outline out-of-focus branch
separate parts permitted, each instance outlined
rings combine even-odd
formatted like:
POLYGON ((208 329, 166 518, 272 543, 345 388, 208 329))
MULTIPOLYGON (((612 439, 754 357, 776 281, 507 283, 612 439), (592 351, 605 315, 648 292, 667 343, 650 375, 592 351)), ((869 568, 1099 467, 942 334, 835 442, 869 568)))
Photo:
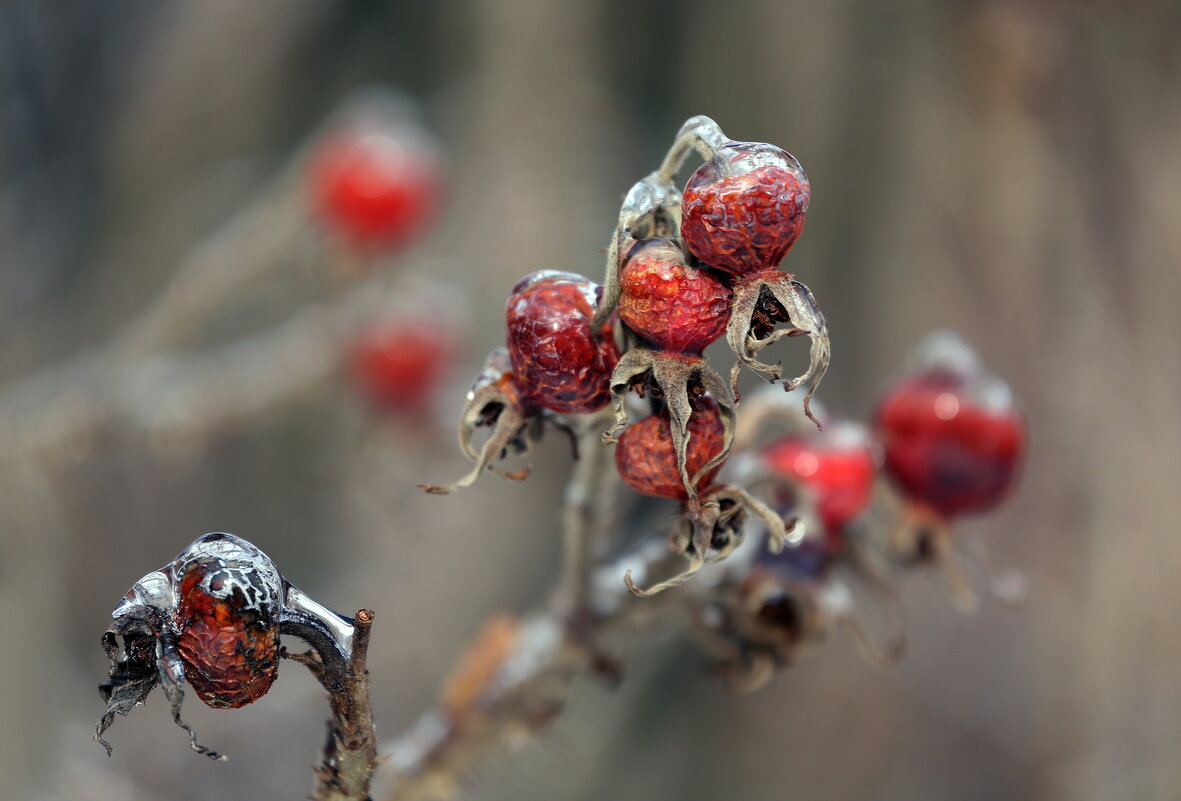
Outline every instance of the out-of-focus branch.
POLYGON ((549 608, 520 620, 502 615, 493 618, 467 651, 445 685, 439 705, 421 716, 408 731, 382 748, 383 758, 393 773, 385 797, 390 801, 453 798, 460 781, 484 760, 527 741, 532 734, 557 718, 575 680, 580 674, 595 673, 614 679, 615 667, 605 655, 622 633, 633 633, 656 621, 665 629, 676 625, 669 606, 680 602, 675 592, 649 599, 637 599, 628 592, 621 577, 628 568, 641 575, 669 570, 670 553, 665 543, 656 540, 644 552, 592 572, 587 588, 588 605, 578 619, 567 615, 565 600, 571 596, 560 588, 549 608))
POLYGON ((86 439, 106 424, 124 424, 153 438, 202 432, 267 409, 330 377, 336 371, 348 340, 391 301, 392 289, 381 281, 369 281, 336 300, 305 307, 274 328, 221 347, 191 355, 160 355, 113 367, 100 361, 53 368, 0 395, 0 458, 17 460, 65 455, 85 446, 86 439))

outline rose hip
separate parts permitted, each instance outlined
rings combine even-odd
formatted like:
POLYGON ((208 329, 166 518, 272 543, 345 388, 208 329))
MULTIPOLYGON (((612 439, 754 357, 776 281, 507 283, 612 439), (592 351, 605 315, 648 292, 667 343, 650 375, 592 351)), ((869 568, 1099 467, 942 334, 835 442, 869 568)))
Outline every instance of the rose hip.
POLYGON ((739 276, 746 276, 776 267, 801 234, 810 197, 810 184, 799 162, 786 151, 765 143, 732 142, 717 149, 715 156, 699 168, 690 178, 683 193, 683 213, 681 234, 689 251, 706 264, 739 276))
POLYGON ((310 160, 309 186, 314 207, 326 224, 346 238, 364 245, 395 247, 406 243, 418 236, 435 216, 441 193, 439 167, 433 149, 423 141, 422 135, 400 130, 395 126, 368 123, 349 127, 327 136, 317 147, 310 160))
POLYGON ((506 309, 509 354, 517 383, 530 401, 539 406, 561 413, 582 413, 595 411, 605 406, 611 397, 609 379, 620 355, 611 336, 594 337, 590 325, 601 288, 581 276, 553 271, 542 271, 525 277, 512 289, 506 309))
POLYGON ((709 272, 686 265, 684 255, 679 245, 669 239, 653 238, 637 242, 631 249, 620 274, 619 318, 634 331, 658 349, 673 353, 699 355, 725 332, 729 318, 730 290, 709 272))
POLYGON ((454 357, 455 347, 447 327, 425 318, 410 318, 382 323, 359 336, 349 350, 349 366, 352 377, 367 397, 378 405, 395 411, 421 412, 428 406, 454 357))
MULTIPOLYGON (((615 454, 617 468, 624 481, 637 493, 648 496, 687 500, 689 496, 681 478, 668 413, 664 412, 632 424, 620 435, 615 454)), ((689 438, 685 461, 688 474, 696 479, 696 488, 702 491, 710 487, 721 465, 714 466, 707 474, 697 477, 701 470, 724 450, 724 427, 717 404, 709 397, 698 400, 688 423, 689 438)))
POLYGON ((207 559, 191 561, 179 578, 179 603, 175 617, 180 634, 178 645, 184 664, 185 677, 204 703, 213 708, 237 708, 255 701, 266 693, 276 678, 279 658, 279 625, 277 605, 261 604, 250 600, 252 584, 249 574, 207 559))
POLYGON ((1024 449, 1024 423, 1006 386, 998 379, 976 373, 961 373, 944 366, 939 366, 902 378, 889 387, 877 407, 874 423, 885 450, 885 470, 905 496, 949 519, 962 514, 985 511, 1000 503, 1013 484, 1024 449))
POLYGON ((837 423, 820 432, 787 435, 771 443, 762 452, 763 461, 773 473, 795 482, 812 495, 817 513, 828 537, 839 538, 843 526, 860 515, 869 506, 875 474, 875 462, 867 437, 861 426, 850 423, 837 423))

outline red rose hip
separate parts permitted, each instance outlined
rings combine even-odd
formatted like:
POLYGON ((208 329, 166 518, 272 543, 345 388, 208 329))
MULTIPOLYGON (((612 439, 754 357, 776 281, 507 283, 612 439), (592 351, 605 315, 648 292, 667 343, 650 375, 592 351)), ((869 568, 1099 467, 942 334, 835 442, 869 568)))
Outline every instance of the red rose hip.
POLYGON ((264 597, 258 575, 209 560, 197 560, 187 564, 179 578, 179 603, 176 614, 179 637, 178 646, 184 665, 185 677, 204 703, 212 708, 238 708, 254 701, 266 694, 276 677, 279 658, 279 624, 277 603, 260 603, 257 599, 264 597))
POLYGON ((1000 502, 1011 488, 1023 454, 1025 435, 1023 421, 1005 384, 998 379, 978 373, 962 373, 941 365, 900 379, 890 386, 877 406, 874 423, 885 451, 885 470, 905 496, 949 519, 963 514, 986 511, 1000 502))
POLYGON ((384 322, 365 332, 354 341, 349 351, 349 367, 354 381, 370 400, 384 408, 407 412, 421 412, 429 404, 454 357, 455 347, 447 327, 434 320, 412 318, 384 322))
POLYGON ((609 379, 620 356, 611 335, 595 337, 590 327, 601 288, 582 276, 554 271, 542 271, 525 277, 513 289, 508 299, 506 313, 508 349, 514 375, 527 401, 559 413, 582 413, 595 411, 605 406, 611 397, 609 379))
POLYGON ((706 271, 686 265, 681 247, 670 239, 652 238, 634 244, 620 273, 619 315, 621 320, 643 338, 661 350, 673 353, 699 355, 709 345, 725 333, 730 314, 731 292, 720 280, 706 271))
POLYGON ((805 434, 790 434, 771 443, 762 452, 763 461, 772 472, 799 484, 812 495, 818 516, 829 539, 839 538, 841 528, 864 512, 870 502, 875 474, 875 460, 866 435, 861 426, 850 423, 829 424, 824 431, 805 434))
POLYGON ((783 149, 765 143, 731 142, 718 148, 714 156, 691 176, 684 190, 681 234, 689 251, 706 264, 739 276, 744 276, 775 268, 801 234, 810 197, 810 184, 799 162, 783 149))
POLYGON ((316 148, 311 157, 308 180, 313 203, 321 218, 332 228, 347 238, 361 244, 394 247, 412 240, 422 232, 433 218, 439 204, 440 184, 438 160, 433 149, 423 135, 407 127, 366 120, 327 136, 316 148))
MULTIPOLYGON (((673 443, 669 415, 665 411, 628 425, 619 438, 615 453, 617 469, 627 485, 641 495, 687 500, 688 494, 681 477, 673 443)), ((724 451, 724 427, 718 407, 712 398, 706 397, 698 400, 688 423, 689 440, 685 459, 688 476, 695 477, 712 460, 724 451)), ((710 488, 720 464, 696 479, 697 489, 702 490, 710 488)))

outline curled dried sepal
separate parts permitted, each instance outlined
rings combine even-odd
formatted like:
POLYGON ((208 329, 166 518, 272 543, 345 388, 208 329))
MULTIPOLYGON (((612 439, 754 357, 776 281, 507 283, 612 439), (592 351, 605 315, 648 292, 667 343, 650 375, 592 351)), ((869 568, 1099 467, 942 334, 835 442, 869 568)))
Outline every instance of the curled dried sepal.
POLYGON ((664 399, 670 422, 670 435, 677 468, 691 512, 695 517, 699 512, 698 488, 700 480, 724 462, 732 447, 736 417, 736 406, 730 385, 713 371, 702 358, 654 351, 638 345, 623 355, 611 379, 615 423, 604 435, 604 442, 614 443, 618 434, 628 425, 629 417, 625 407, 626 394, 630 388, 664 399), (691 474, 688 466, 687 451, 690 439, 690 420, 694 413, 695 404, 701 404, 706 393, 712 397, 717 409, 709 412, 718 416, 721 424, 721 446, 708 461, 691 474))
POLYGON ((110 663, 108 680, 99 687, 107 708, 96 727, 96 737, 111 754, 111 747, 102 737, 117 713, 125 715, 159 683, 168 699, 174 721, 188 733, 192 749, 213 759, 225 758, 197 742, 196 733, 180 717, 186 679, 203 702, 214 708, 237 708, 263 696, 274 680, 281 653, 280 634, 292 634, 308 640, 324 664, 336 667, 346 664, 351 650, 352 622, 316 603, 285 580, 269 557, 251 543, 220 531, 197 539, 168 565, 143 577, 127 592, 112 614, 112 626, 101 639, 110 663))
MULTIPOLYGON (((757 371, 770 374, 770 381, 783 381, 785 392, 807 385, 803 403, 805 414, 821 429, 821 422, 810 410, 810 401, 827 370, 831 356, 831 347, 825 319, 808 287, 788 274, 773 269, 744 279, 735 284, 729 324, 727 331, 727 341, 741 363, 757 371), (783 363, 767 364, 755 358, 759 352, 785 336, 791 337, 807 335, 811 340, 809 368, 795 379, 783 380, 783 363), (784 323, 786 328, 775 328, 784 323)), ((739 369, 737 363, 731 373, 731 384, 735 393, 739 369)))
POLYGON ((700 519, 684 518, 672 536, 671 546, 686 557, 688 565, 681 573, 645 589, 641 588, 633 581, 631 569, 625 573, 624 582, 633 595, 648 597, 685 583, 692 578, 706 565, 726 559, 742 542, 748 515, 753 514, 761 520, 769 532, 768 548, 776 553, 793 541, 797 521, 793 519, 786 524, 780 515, 744 489, 730 486, 713 488, 704 497, 700 519))
POLYGON ((510 449, 522 454, 530 453, 534 441, 540 434, 541 417, 539 412, 525 405, 513 374, 507 348, 497 348, 491 352, 468 393, 461 415, 458 433, 459 447, 466 457, 476 463, 472 470, 452 485, 417 484, 423 491, 433 494, 446 494, 471 485, 487 469, 509 480, 522 480, 529 474, 529 468, 514 472, 500 471, 491 464, 504 456, 510 449), (471 442, 476 428, 491 427, 491 432, 478 451, 471 442))

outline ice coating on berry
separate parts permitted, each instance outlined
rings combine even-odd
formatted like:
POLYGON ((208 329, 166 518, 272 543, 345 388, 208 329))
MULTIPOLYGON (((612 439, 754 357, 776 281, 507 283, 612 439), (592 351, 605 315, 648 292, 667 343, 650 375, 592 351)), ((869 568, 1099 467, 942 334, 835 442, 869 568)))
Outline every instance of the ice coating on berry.
POLYGON ((704 270, 687 265, 680 247, 670 239, 655 238, 637 242, 631 249, 620 274, 619 316, 622 321, 651 344, 664 351, 697 355, 725 333, 730 314, 731 292, 720 280, 704 270))
POLYGON ((772 472, 799 484, 811 493, 816 510, 828 537, 838 537, 841 528, 862 513, 869 506, 875 473, 875 460, 864 429, 859 425, 843 422, 829 425, 822 431, 788 434, 769 444, 762 452, 762 460, 772 472))
POLYGON ((250 703, 264 695, 276 678, 279 656, 279 625, 282 585, 277 569, 263 553, 238 538, 210 540, 211 534, 194 544, 205 543, 205 548, 190 548, 172 566, 179 600, 174 616, 179 634, 178 645, 186 678, 203 702, 214 708, 236 708, 250 703))
POLYGON ((682 237, 688 250, 705 264, 741 276, 776 267, 801 234, 810 197, 810 184, 799 162, 787 152, 768 144, 733 142, 718 149, 716 155, 690 177, 683 194, 682 237))
MULTIPOLYGON (((673 443, 669 415, 666 411, 629 425, 620 436, 615 453, 616 466, 625 483, 640 495, 687 500, 688 494, 680 475, 673 443)), ((690 438, 686 452, 687 474, 695 477, 708 462, 721 453, 724 447, 724 427, 717 404, 711 398, 705 397, 697 401, 688 425, 690 438)), ((706 474, 697 478, 697 488, 703 490, 711 485, 721 466, 717 465, 706 474)))
POLYGON ((609 378, 620 356, 611 336, 595 337, 590 328, 600 287, 581 276, 553 271, 542 271, 521 279, 510 294, 506 308, 509 356, 517 383, 528 400, 537 405, 560 413, 582 413, 595 411, 606 405, 610 398, 609 378))
POLYGON ((967 513, 987 511, 1001 501, 1013 484, 1024 449, 1024 424, 1006 385, 998 379, 981 374, 961 374, 939 367, 899 379, 886 391, 875 412, 875 425, 884 448, 886 473, 906 496, 948 518, 967 513))

